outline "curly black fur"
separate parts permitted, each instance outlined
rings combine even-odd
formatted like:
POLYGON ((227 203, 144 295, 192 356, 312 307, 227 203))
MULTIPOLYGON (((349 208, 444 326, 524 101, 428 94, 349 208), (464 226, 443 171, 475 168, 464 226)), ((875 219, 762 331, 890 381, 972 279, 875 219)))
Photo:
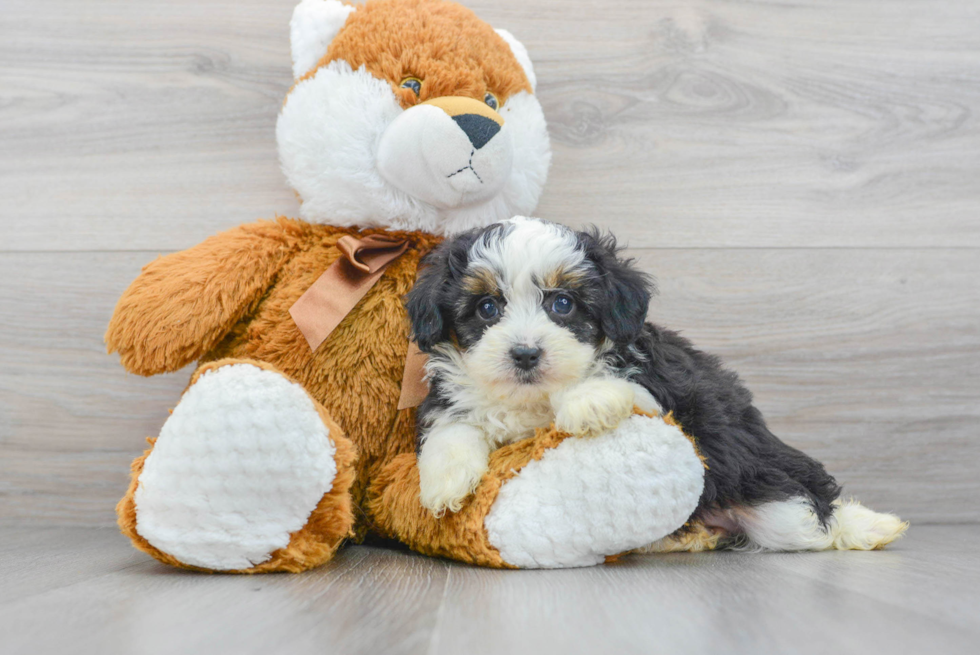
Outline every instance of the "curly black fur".
POLYGON ((673 331, 648 322, 631 331, 632 323, 621 318, 625 310, 631 316, 646 316, 650 297, 656 291, 652 279, 634 268, 632 260, 621 259, 616 239, 593 228, 579 235, 581 241, 611 289, 628 289, 620 293, 611 291, 610 328, 604 321, 603 328, 616 344, 613 362, 624 374, 647 389, 666 412, 672 412, 687 433, 694 437, 708 466, 698 513, 742 505, 752 505, 801 496, 809 499, 823 524, 832 514, 832 503, 841 494, 841 488, 821 463, 783 442, 769 430, 761 413, 752 403, 752 395, 735 372, 725 369, 719 358, 696 349, 691 342, 673 331))
POLYGON ((802 496, 811 502, 818 517, 825 523, 832 511, 831 503, 840 495, 840 487, 819 462, 781 441, 769 430, 761 413, 752 403, 752 396, 734 372, 724 369, 719 358, 695 349, 689 341, 673 331, 648 323, 630 346, 617 352, 624 368, 639 370, 631 378, 649 390, 666 412, 672 412, 687 433, 694 437, 708 466, 699 511, 743 505, 750 505, 802 496))

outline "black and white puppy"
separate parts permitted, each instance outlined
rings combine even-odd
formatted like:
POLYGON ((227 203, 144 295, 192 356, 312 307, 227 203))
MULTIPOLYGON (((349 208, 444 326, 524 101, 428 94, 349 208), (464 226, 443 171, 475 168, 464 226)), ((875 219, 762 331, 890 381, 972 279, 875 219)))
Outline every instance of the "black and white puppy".
POLYGON ((458 235, 431 252, 407 301, 414 338, 428 356, 429 395, 418 411, 421 503, 437 515, 458 509, 486 471, 490 452, 498 446, 526 437, 551 424, 571 434, 584 436, 612 429, 632 413, 634 405, 646 411, 671 412, 694 439, 707 462, 704 491, 693 520, 743 536, 755 547, 783 550, 880 547, 900 535, 906 527, 896 516, 876 513, 856 503, 839 501, 840 487, 819 462, 780 441, 768 428, 736 374, 723 368, 719 360, 696 349, 675 332, 645 322, 653 281, 619 256, 615 238, 595 231, 577 232, 555 223, 521 217, 458 235))

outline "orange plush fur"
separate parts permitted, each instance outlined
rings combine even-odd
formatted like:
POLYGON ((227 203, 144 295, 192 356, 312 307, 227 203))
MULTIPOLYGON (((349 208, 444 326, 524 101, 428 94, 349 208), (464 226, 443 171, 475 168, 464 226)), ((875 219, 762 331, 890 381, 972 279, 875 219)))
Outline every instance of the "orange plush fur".
MULTIPOLYGON (((421 552, 493 567, 508 567, 489 542, 482 523, 502 484, 565 437, 553 430, 539 430, 535 437, 497 450, 475 498, 461 511, 438 521, 420 505, 415 449, 415 410, 397 410, 410 330, 402 299, 414 282, 420 258, 441 240, 429 233, 334 227, 280 218, 240 226, 149 264, 121 297, 105 337, 109 352, 117 352, 127 370, 145 376, 175 371, 198 360, 192 384, 207 370, 235 363, 248 363, 279 373, 302 386, 312 399, 336 446, 337 476, 305 526, 265 562, 239 572, 300 571, 326 562, 346 537, 360 542, 368 533, 398 539, 421 552), (380 233, 408 240, 408 247, 314 353, 287 311, 341 255, 336 242, 345 235, 360 237, 380 233)), ((512 94, 532 88, 505 40, 466 8, 436 0, 374 0, 353 12, 319 63, 342 59, 390 83, 403 107, 446 95, 471 97, 482 102, 489 91, 502 105, 512 94), (423 80, 419 96, 399 85, 408 76, 423 80)), ((117 507, 120 526, 137 546, 167 564, 192 568, 153 547, 137 532, 135 494, 148 451, 133 462, 130 488, 117 507)))
MULTIPOLYGON (((190 249, 158 259, 148 265, 121 298, 105 337, 110 352, 118 351, 127 369, 145 376, 179 369, 197 359, 204 363, 230 359, 262 364, 299 383, 344 431, 336 442, 350 440, 358 453, 356 472, 350 488, 355 505, 362 506, 368 480, 395 455, 415 451, 414 410, 396 410, 410 330, 401 298, 413 285, 420 257, 440 240, 433 235, 319 226, 282 218, 241 226, 215 236, 190 249), (344 235, 364 236, 381 233, 408 239, 411 245, 314 353, 289 315, 287 310, 340 255, 336 242, 344 235)), ((362 537, 370 525, 363 510, 355 524, 356 533, 362 537)))
MULTIPOLYGON (((204 362, 191 379, 192 385, 206 369, 244 361, 280 373, 301 384, 313 398, 337 446, 340 474, 305 528, 267 562, 240 572, 299 571, 327 561, 345 535, 360 540, 369 532, 399 540, 421 552, 493 567, 507 567, 487 539, 482 522, 501 485, 527 463, 564 438, 553 430, 497 451, 479 495, 461 512, 439 521, 418 503, 418 474, 415 457, 415 410, 396 410, 410 330, 401 298, 413 284, 420 257, 440 240, 423 233, 384 232, 412 243, 315 353, 311 351, 287 310, 340 255, 336 242, 347 233, 359 237, 383 232, 320 226, 282 218, 274 222, 257 222, 219 234, 186 251, 163 257, 149 264, 122 297, 105 337, 110 351, 118 351, 127 369, 145 375, 177 370, 197 358, 204 362), (245 269, 259 272, 254 279, 240 274, 245 269)), ((134 462, 130 487, 117 509, 121 528, 137 546, 165 563, 195 569, 154 548, 136 532, 135 491, 147 452, 134 462)))
MULTIPOLYGON (((363 65, 373 76, 390 81, 404 109, 430 99, 446 96, 466 96, 482 101, 487 92, 494 93, 501 106, 511 94, 523 91, 531 92, 531 86, 524 72, 511 54, 506 42, 487 24, 477 19, 471 11, 459 5, 431 0, 399 0, 396 11, 394 3, 381 0, 361 6, 350 17, 341 33, 334 39, 320 65, 340 58, 356 69, 363 65), (418 98, 411 90, 399 86, 409 76, 423 80, 418 98)), ((306 75, 315 74, 316 68, 306 75)))
MULTIPOLYGON (((420 258, 440 241, 439 237, 421 233, 385 232, 412 244, 314 353, 288 314, 288 309, 340 255, 336 242, 346 234, 361 237, 384 232, 314 225, 281 218, 242 226, 217 235, 188 250, 163 257, 147 265, 121 299, 105 336, 110 352, 118 351, 128 370, 145 375, 178 370, 197 358, 203 363, 191 379, 192 385, 205 370, 242 361, 277 372, 302 385, 313 399, 338 449, 338 477, 304 529, 294 534, 287 547, 273 553, 271 559, 243 572, 300 571, 326 562, 347 535, 360 542, 368 532, 400 540, 417 551, 491 567, 508 567, 488 540, 482 523, 503 483, 567 436, 552 429, 539 430, 535 437, 504 447, 492 454, 489 470, 475 496, 461 511, 438 520, 419 504, 415 444, 415 410, 396 410, 410 330, 401 297, 412 287, 420 258), (241 273, 248 270, 257 272, 253 278, 241 273)), ((195 569, 154 548, 137 533, 134 496, 147 452, 133 463, 130 488, 117 507, 121 529, 141 549, 168 564, 195 569)))
MULTIPOLYGON (((190 249, 163 257, 147 265, 120 299, 105 336, 109 352, 117 352, 128 371, 146 376, 175 371, 197 360, 201 363, 190 384, 209 368, 243 361, 280 373, 303 386, 324 418, 337 449, 338 477, 304 528, 269 560, 244 572, 306 569, 326 561, 348 534, 359 541, 370 531, 399 539, 403 528, 417 536, 419 526, 435 523, 420 516, 407 523, 393 516, 418 503, 414 410, 396 410, 410 331, 402 299, 413 283, 420 258, 441 239, 430 234, 339 228, 281 218, 241 226, 215 236, 190 249), (312 352, 287 310, 340 255, 336 241, 348 234, 358 237, 381 233, 408 240, 411 244, 319 348, 312 352), (385 481, 412 480, 414 485, 385 488, 385 481)), ((502 105, 516 91, 531 91, 531 85, 508 45, 492 28, 462 6, 437 0, 375 0, 354 11, 320 63, 340 59, 389 81, 403 107, 444 95, 467 96, 481 101, 491 91, 502 105), (399 85, 407 76, 424 79, 419 96, 399 85)), ((401 539, 428 552, 449 552, 460 542, 472 547, 473 557, 456 551, 456 558, 499 566, 504 565, 486 541, 481 527, 466 535, 453 531, 474 529, 459 518, 436 530, 448 544, 423 546, 416 538, 401 539)), ((186 566, 152 546, 136 532, 135 488, 149 450, 133 463, 130 488, 117 507, 120 526, 139 548, 170 565, 186 566)))

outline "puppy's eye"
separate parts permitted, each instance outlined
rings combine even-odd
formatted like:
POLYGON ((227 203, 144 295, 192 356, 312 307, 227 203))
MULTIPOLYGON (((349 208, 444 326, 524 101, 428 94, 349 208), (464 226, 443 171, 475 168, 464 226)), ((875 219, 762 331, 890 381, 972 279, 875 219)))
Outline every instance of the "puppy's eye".
POLYGON ((485 103, 492 109, 496 110, 498 107, 498 101, 495 95, 488 92, 484 99, 485 103))
POLYGON ((556 314, 564 316, 570 314, 574 308, 574 300, 567 294, 560 293, 555 296, 552 305, 552 311, 556 314))
POLYGON ((479 301, 477 308, 477 313, 481 319, 488 321, 498 316, 499 310, 496 300, 490 297, 485 297, 479 301))
POLYGON ((420 94, 421 86, 422 83, 420 79, 413 77, 408 77, 403 80, 400 84, 401 88, 411 89, 417 98, 420 94))

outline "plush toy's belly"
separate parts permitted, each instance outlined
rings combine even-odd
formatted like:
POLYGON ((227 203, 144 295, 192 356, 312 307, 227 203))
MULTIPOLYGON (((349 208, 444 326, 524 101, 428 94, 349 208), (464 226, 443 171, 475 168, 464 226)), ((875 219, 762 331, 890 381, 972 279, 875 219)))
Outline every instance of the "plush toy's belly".
POLYGON ((250 358, 268 362, 304 386, 310 394, 324 405, 358 449, 358 481, 355 485, 355 502, 359 501, 372 469, 399 453, 413 450, 415 439, 414 410, 397 410, 410 329, 402 298, 413 285, 420 258, 440 240, 427 234, 397 233, 410 241, 410 248, 389 266, 382 277, 321 345, 313 352, 288 313, 289 309, 323 272, 341 256, 335 242, 347 233, 359 237, 379 230, 363 232, 300 223, 304 233, 298 235, 296 254, 284 264, 273 285, 220 345, 203 359, 201 363, 225 357, 250 358))

